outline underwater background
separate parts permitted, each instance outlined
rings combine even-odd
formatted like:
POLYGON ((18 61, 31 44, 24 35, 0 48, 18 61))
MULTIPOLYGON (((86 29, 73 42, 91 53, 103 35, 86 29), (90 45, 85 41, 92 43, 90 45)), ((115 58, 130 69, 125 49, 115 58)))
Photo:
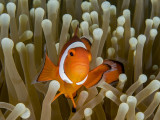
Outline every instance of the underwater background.
POLYGON ((111 120, 159 120, 160 118, 160 73, 159 69, 160 63, 160 8, 160 0, 91 0, 87 1, 83 0, 0 0, 0 80, 0 120, 19 120, 23 119, 34 120, 111 120), (105 58, 121 62, 124 66, 125 72, 119 76, 118 84, 113 86, 105 82, 101 81, 95 86, 88 89, 81 87, 78 91, 77 96, 75 99, 77 106, 77 110, 74 114, 72 111, 72 104, 71 100, 62 95, 52 103, 52 101, 60 86, 58 81, 54 80, 50 82, 31 84, 35 79, 35 77, 40 71, 42 67, 44 55, 44 49, 46 44, 48 56, 54 64, 57 64, 60 50, 67 41, 72 37, 77 25, 79 25, 78 37, 84 36, 89 39, 92 44, 91 49, 92 59, 90 67, 92 69, 101 64, 105 58))

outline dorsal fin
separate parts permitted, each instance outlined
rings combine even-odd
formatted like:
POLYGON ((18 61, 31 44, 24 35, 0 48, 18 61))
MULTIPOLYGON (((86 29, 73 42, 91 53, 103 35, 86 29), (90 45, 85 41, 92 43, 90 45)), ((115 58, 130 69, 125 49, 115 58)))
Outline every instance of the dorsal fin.
POLYGON ((79 23, 76 28, 74 33, 74 37, 77 36, 79 28, 79 23))
POLYGON ((85 45, 87 47, 87 51, 88 49, 90 51, 92 43, 91 45, 91 43, 86 37, 82 36, 80 39, 85 45))

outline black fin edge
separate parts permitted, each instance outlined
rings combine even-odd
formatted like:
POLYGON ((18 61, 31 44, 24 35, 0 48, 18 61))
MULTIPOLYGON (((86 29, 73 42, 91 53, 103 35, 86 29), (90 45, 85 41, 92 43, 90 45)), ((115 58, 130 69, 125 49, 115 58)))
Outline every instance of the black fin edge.
POLYGON ((125 73, 125 71, 123 63, 122 63, 118 61, 109 59, 110 60, 118 64, 122 67, 122 73, 125 73))
POLYGON ((75 113, 76 112, 76 108, 72 107, 72 112, 75 113))

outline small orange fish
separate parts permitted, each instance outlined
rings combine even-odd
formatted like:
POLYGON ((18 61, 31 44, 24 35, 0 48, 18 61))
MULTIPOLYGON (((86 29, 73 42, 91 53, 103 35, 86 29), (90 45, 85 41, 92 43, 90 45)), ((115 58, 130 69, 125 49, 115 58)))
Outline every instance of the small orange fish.
POLYGON ((100 81, 103 76, 105 78, 106 83, 111 83, 117 80, 118 80, 118 76, 123 72, 123 66, 121 63, 111 60, 104 60, 103 64, 100 65, 94 69, 90 71, 89 69, 89 65, 91 61, 91 55, 90 51, 91 47, 91 42, 90 44, 89 40, 84 37, 80 38, 76 36, 76 31, 75 34, 64 46, 61 52, 59 57, 58 66, 55 66, 51 61, 47 55, 46 54, 45 62, 43 68, 41 72, 37 78, 37 82, 53 80, 57 80, 60 84, 60 87, 59 92, 55 97, 53 101, 57 98, 63 93, 66 97, 71 99, 73 104, 73 107, 76 108, 76 105, 74 101, 74 97, 76 94, 76 92, 82 85, 88 88, 92 87, 100 81))

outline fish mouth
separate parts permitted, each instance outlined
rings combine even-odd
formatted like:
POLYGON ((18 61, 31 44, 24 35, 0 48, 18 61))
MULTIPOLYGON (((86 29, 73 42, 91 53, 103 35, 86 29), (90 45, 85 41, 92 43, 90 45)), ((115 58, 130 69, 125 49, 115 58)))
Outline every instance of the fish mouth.
POLYGON ((76 63, 72 65, 72 68, 79 71, 84 72, 88 71, 89 69, 89 65, 81 63, 76 63))
POLYGON ((83 63, 76 63, 72 65, 77 66, 84 66, 88 67, 90 65, 83 63))

